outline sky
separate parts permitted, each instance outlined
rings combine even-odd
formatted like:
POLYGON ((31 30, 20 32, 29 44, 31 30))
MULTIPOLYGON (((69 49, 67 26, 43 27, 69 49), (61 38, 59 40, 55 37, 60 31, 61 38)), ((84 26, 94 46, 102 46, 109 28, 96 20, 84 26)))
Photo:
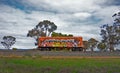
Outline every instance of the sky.
MULTIPOLYGON (((39 22, 45 20, 49 20, 57 25, 57 30, 54 32, 60 32, 66 34, 72 34, 75 36, 82 36, 84 40, 87 40, 91 38, 94 38, 100 41, 101 37, 99 34, 100 34, 100 26, 104 24, 112 24, 113 22, 112 14, 117 13, 119 10, 120 12, 120 0, 0 0, 0 42, 2 41, 3 36, 10 35, 16 37, 16 43, 11 47, 15 47, 21 49, 29 49, 37 47, 34 44, 35 40, 33 38, 29 37, 26 36, 29 30, 33 29, 39 22)), ((4 48, 1 44, 0 44, 0 48, 4 48)))

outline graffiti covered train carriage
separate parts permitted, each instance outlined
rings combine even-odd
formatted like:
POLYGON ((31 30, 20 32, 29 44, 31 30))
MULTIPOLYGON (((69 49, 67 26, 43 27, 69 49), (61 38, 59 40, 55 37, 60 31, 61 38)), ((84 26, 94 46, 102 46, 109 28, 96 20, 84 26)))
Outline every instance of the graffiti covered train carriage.
POLYGON ((40 37, 38 40, 38 49, 42 51, 44 50, 48 51, 55 50, 61 50, 65 49, 73 51, 82 51, 83 49, 83 42, 82 37, 40 37))

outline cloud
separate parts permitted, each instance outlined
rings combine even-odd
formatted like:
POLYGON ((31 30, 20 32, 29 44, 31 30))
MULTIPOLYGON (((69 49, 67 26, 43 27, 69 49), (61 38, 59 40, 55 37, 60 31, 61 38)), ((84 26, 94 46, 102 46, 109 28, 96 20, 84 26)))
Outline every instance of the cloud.
POLYGON ((120 6, 120 1, 118 0, 109 0, 111 1, 107 0, 105 3, 105 5, 111 6, 110 5, 116 6, 120 6))
MULTIPOLYGON (((0 22, 1 20, 0 24, 1 28, 0 31, 1 35, 0 36, 1 36, 0 41, 2 41, 2 37, 6 35, 11 35, 15 37, 16 37, 17 40, 23 40, 21 39, 26 40, 24 39, 28 40, 30 39, 26 39, 26 35, 28 31, 28 30, 33 28, 33 24, 36 22, 33 20, 32 21, 24 18, 29 17, 28 14, 27 14, 24 12, 18 9, 15 9, 11 7, 5 5, 1 5, 0 8, 0 14, 1 12, 0 17, 0 22), (20 38, 16 36, 20 36, 25 38, 20 38)), ((21 43, 17 42, 15 42, 19 44, 15 44, 17 45, 21 44, 21 43)), ((23 43, 22 46, 24 44, 25 45, 23 41, 22 44, 23 43)), ((20 48, 22 47, 17 47, 20 48)))
MULTIPOLYGON (((0 5, 0 27, 1 25, 0 29, 1 27, 0 31, 1 35, 0 36, 1 36, 0 41, 2 41, 2 37, 6 35, 11 35, 15 37, 16 37, 17 41, 15 45, 12 47, 23 48, 23 46, 26 46, 26 48, 34 47, 34 43, 33 40, 36 41, 33 39, 31 39, 27 37, 26 36, 28 32, 28 30, 30 30, 36 26, 39 22, 45 20, 49 20, 55 23, 58 27, 58 29, 63 27, 66 24, 62 21, 56 16, 52 13, 40 11, 33 11, 29 13, 29 14, 19 9, 14 8, 6 5, 0 5)), ((0 45, 2 46, 1 43, 0 45)))
POLYGON ((92 16, 91 15, 90 13, 80 12, 82 13, 74 13, 73 15, 76 17, 81 19, 82 20, 86 19, 92 16))
POLYGON ((106 23, 111 24, 113 21, 112 15, 119 10, 120 6, 108 6, 110 7, 105 7, 99 10, 97 11, 99 12, 94 13, 94 16, 100 19, 102 19, 101 23, 106 23))
POLYGON ((99 1, 95 0, 88 0, 90 1, 86 0, 74 0, 76 1, 70 0, 66 0, 62 1, 58 0, 51 0, 53 1, 49 0, 35 0, 37 1, 31 0, 22 0, 22 3, 25 4, 30 5, 28 6, 34 7, 39 10, 42 10, 40 9, 48 11, 63 12, 74 12, 87 11, 91 12, 96 10, 100 8, 100 6, 96 4, 104 2, 104 0, 99 1))
MULTIPOLYGON (((99 36, 100 31, 99 27, 103 24, 109 23, 111 24, 113 20, 111 16, 116 12, 119 10, 120 6, 119 4, 117 4, 112 0, 90 0, 74 0, 76 1, 70 0, 63 0, 65 1, 57 0, 22 0, 18 1, 16 0, 12 2, 13 1, 8 1, 6 0, 0 3, 0 26, 0 41, 2 41, 2 37, 5 35, 11 35, 17 38, 17 42, 16 43, 13 47, 22 48, 31 48, 35 47, 34 44, 34 42, 35 40, 29 37, 26 37, 28 30, 30 30, 36 26, 39 22, 45 20, 49 20, 55 23, 58 27, 59 28, 55 31, 58 32, 70 34, 72 34, 75 36, 81 36, 85 39, 83 40, 87 40, 90 38, 95 38, 98 40, 100 40, 100 34, 99 36), (112 3, 113 1, 113 5, 112 3), (108 2, 110 3, 107 3, 108 2)), ((1 47, 1 43, 0 45, 1 47)), ((3 46, 2 47, 3 49, 3 46)))

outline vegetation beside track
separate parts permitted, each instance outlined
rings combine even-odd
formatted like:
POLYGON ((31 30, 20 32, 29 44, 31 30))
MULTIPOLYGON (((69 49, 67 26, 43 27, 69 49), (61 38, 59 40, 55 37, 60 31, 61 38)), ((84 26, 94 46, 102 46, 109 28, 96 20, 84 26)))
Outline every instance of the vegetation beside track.
POLYGON ((12 58, 7 57, 9 58, 0 58, 0 73, 120 73, 120 58, 106 58, 108 59, 104 58, 105 59, 101 58, 73 58, 55 58, 53 59, 49 58, 45 58, 37 57, 38 58, 32 57, 26 57, 18 58, 10 57, 12 58))

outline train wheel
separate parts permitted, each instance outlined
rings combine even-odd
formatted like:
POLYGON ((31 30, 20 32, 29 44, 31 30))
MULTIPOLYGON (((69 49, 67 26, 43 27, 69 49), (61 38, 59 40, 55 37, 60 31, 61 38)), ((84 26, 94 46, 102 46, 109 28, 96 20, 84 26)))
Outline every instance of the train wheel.
POLYGON ((48 48, 45 48, 45 51, 48 51, 48 48))
POLYGON ((40 48, 40 51, 43 51, 43 48, 40 48))
POLYGON ((51 51, 51 48, 48 48, 48 51, 51 51))
POLYGON ((73 51, 75 51, 75 48, 70 49, 73 51))
POLYGON ((80 48, 74 48, 75 51, 81 51, 80 48))
POLYGON ((80 51, 83 51, 83 48, 80 48, 80 51))

